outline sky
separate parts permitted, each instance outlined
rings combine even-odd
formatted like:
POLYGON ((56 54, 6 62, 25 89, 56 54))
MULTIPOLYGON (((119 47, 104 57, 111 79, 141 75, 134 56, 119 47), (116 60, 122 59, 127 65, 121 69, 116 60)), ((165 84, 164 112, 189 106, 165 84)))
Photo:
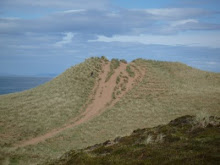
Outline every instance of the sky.
POLYGON ((132 0, 46 0, 40 0, 36 1, 24 0, 0 0, 0 75, 10 74, 17 75, 29 75, 60 74, 70 67, 84 61, 84 60, 93 56, 105 56, 110 59, 114 58, 125 59, 129 61, 139 58, 167 61, 174 61, 181 62, 202 70, 216 72, 220 72, 220 0, 214 0, 132 0))

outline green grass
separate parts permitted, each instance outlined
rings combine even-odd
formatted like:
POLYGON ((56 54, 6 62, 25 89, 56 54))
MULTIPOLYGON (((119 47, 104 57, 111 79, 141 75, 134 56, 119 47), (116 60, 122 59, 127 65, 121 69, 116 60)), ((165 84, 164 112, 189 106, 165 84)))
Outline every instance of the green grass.
POLYGON ((105 81, 107 82, 111 77, 114 73, 114 70, 118 68, 120 65, 120 61, 117 59, 112 59, 110 65, 110 71, 108 73, 105 81))
POLYGON ((125 64, 127 64, 127 61, 124 59, 122 59, 119 61, 125 64))
MULTIPOLYGON (((134 86, 123 98, 112 107, 107 109, 104 113, 90 121, 73 128, 67 130, 48 140, 44 143, 15 150, 11 150, 10 145, 22 139, 27 139, 44 133, 63 124, 80 113, 80 109, 87 100, 90 92, 91 92, 95 82, 94 78, 90 77, 91 70, 95 70, 95 76, 97 76, 100 66, 100 59, 93 58, 68 70, 60 76, 48 83, 35 89, 20 93, 3 96, 0 96, 0 123, 1 143, 0 155, 3 155, 0 160, 10 159, 17 160, 21 164, 32 164, 37 162, 41 163, 47 160, 56 158, 68 151, 72 149, 78 149, 103 142, 109 139, 114 139, 115 137, 128 135, 134 130, 140 128, 153 127, 161 124, 165 124, 174 119, 180 116, 187 115, 194 115, 201 112, 207 112, 211 115, 220 115, 220 106, 219 102, 220 94, 220 74, 201 71, 187 66, 180 63, 162 62, 139 59, 134 61, 134 65, 141 67, 147 71, 142 81, 134 86)), ((180 135, 176 134, 177 138, 180 135)), ((123 81, 122 77, 120 83, 123 81)))
POLYGON ((122 92, 123 91, 127 90, 126 89, 126 85, 128 82, 128 77, 123 75, 123 73, 119 73, 121 74, 116 78, 116 82, 113 93, 112 94, 112 99, 116 99, 118 95, 119 96, 122 92))
POLYGON ((112 99, 116 99, 116 95, 114 91, 112 94, 112 99))
POLYGON ((220 143, 220 134, 219 129, 220 123, 220 118, 209 117, 209 120, 213 121, 216 125, 211 124, 207 127, 202 129, 196 129, 192 130, 192 124, 196 117, 188 116, 183 116, 172 121, 168 124, 151 128, 135 130, 130 136, 122 137, 117 140, 111 141, 107 141, 102 144, 95 145, 79 151, 73 150, 64 154, 60 159, 47 164, 54 165, 89 164, 98 165, 102 164, 117 165, 129 164, 133 165, 138 164, 208 164, 219 164, 220 160, 219 158, 220 152, 218 146, 220 143))
POLYGON ((129 64, 126 68, 126 70, 128 74, 130 77, 134 77, 135 76, 135 72, 133 71, 132 70, 130 65, 129 64))
POLYGON ((101 56, 101 60, 105 62, 106 64, 108 61, 108 60, 105 56, 101 56))
POLYGON ((116 80, 116 84, 119 84, 120 82, 120 76, 118 76, 116 80))

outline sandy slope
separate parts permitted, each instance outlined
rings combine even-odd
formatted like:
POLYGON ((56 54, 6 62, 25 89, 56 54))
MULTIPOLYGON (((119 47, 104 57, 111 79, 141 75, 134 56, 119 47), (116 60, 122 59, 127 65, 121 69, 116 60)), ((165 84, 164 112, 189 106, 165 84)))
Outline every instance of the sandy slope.
MULTIPOLYGON (((29 145, 33 145, 44 141, 49 138, 50 138, 65 130, 81 124, 90 120, 99 115, 107 108, 112 106, 119 101, 121 97, 122 97, 138 82, 142 79, 145 73, 145 71, 138 67, 136 67, 132 66, 132 68, 135 73, 135 77, 129 77, 127 72, 126 71, 126 66, 129 64, 120 63, 120 66, 116 69, 114 73, 111 77, 107 82, 105 82, 107 75, 110 70, 110 64, 109 62, 107 63, 103 63, 103 67, 102 71, 99 76, 96 84, 93 91, 95 91, 91 94, 90 98, 84 107, 81 114, 77 117, 73 119, 63 126, 59 128, 57 128, 45 134, 29 140, 20 143, 13 146, 18 147, 24 147, 29 145), (124 82, 126 86, 126 90, 121 90, 119 94, 113 99, 112 95, 115 90, 116 87, 121 88, 119 87, 123 85, 124 82), (118 76, 125 77, 127 77, 126 82, 124 81, 120 81, 120 83, 116 84, 116 80, 118 76)), ((122 78, 122 80, 126 80, 124 79, 122 78)))

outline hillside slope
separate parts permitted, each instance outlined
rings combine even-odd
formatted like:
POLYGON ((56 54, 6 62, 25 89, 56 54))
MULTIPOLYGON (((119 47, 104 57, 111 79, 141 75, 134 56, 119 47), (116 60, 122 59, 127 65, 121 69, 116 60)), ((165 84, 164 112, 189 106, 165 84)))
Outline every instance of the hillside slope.
POLYGON ((183 116, 172 121, 168 124, 155 127, 136 130, 130 135, 125 137, 118 137, 112 141, 109 140, 101 144, 97 144, 82 150, 77 151, 73 150, 67 153, 57 160, 47 164, 54 165, 71 165, 75 164, 80 165, 88 164, 98 165, 102 164, 115 165, 120 165, 127 164, 125 165, 146 164, 146 165, 153 164, 196 164, 200 165, 215 164, 220 164, 220 148, 218 147, 220 144, 220 133, 219 129, 220 125, 220 118, 214 117, 204 116, 198 120, 198 117, 187 116, 183 116))
MULTIPOLYGON (((76 126, 86 122, 101 114, 107 108, 111 107, 120 100, 120 98, 124 96, 129 89, 131 89, 134 84, 138 82, 141 75, 140 72, 133 72, 129 71, 134 75, 129 77, 129 72, 126 72, 126 68, 130 68, 134 67, 124 63, 122 63, 114 59, 110 64, 107 60, 101 62, 102 70, 98 77, 98 80, 95 85, 93 91, 90 96, 87 102, 83 107, 83 111, 78 115, 77 115, 64 125, 47 132, 47 133, 37 137, 29 139, 14 145, 16 147, 24 147, 30 145, 34 145, 40 142, 43 142, 48 139, 70 128, 76 127, 76 126), (114 64, 114 60, 117 64, 111 72, 112 65, 114 64)), ((90 76, 93 76, 93 71, 90 76)))
POLYGON ((82 64, 76 66, 69 69, 61 75, 57 77, 51 81, 43 85, 33 89, 18 93, 0 96, 0 109, 1 135, 0 146, 5 145, 7 146, 22 140, 37 136, 44 133, 65 123, 74 117, 79 114, 83 107, 93 89, 95 82, 97 76, 101 69, 101 60, 97 58, 87 60, 82 64), (94 77, 90 77, 91 70, 94 71, 94 77))
POLYGON ((68 70, 50 82, 37 88, 25 92, 3 96, 0 96, 0 125, 1 153, 0 161, 16 162, 19 164, 32 164, 42 162, 46 160, 56 158, 69 150, 82 148, 120 136, 128 135, 134 130, 140 128, 153 127, 158 125, 167 123, 171 120, 183 115, 194 115, 201 112, 206 112, 211 115, 220 115, 220 74, 201 71, 179 63, 162 62, 139 59, 127 64, 123 61, 113 60, 110 62, 103 58, 92 58, 87 60, 83 63, 68 70))

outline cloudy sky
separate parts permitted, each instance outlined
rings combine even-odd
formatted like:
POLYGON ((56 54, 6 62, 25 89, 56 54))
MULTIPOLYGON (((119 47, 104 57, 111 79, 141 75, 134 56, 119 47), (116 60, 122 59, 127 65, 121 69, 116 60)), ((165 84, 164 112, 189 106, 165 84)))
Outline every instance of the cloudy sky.
POLYGON ((83 61, 92 56, 105 56, 109 58, 122 58, 130 61, 137 58, 141 58, 170 61, 179 61, 200 69, 209 71, 220 72, 220 0, 117 0, 40 0, 36 1, 26 0, 0 0, 0 74, 34 75, 52 73, 59 74, 69 67, 83 61))

